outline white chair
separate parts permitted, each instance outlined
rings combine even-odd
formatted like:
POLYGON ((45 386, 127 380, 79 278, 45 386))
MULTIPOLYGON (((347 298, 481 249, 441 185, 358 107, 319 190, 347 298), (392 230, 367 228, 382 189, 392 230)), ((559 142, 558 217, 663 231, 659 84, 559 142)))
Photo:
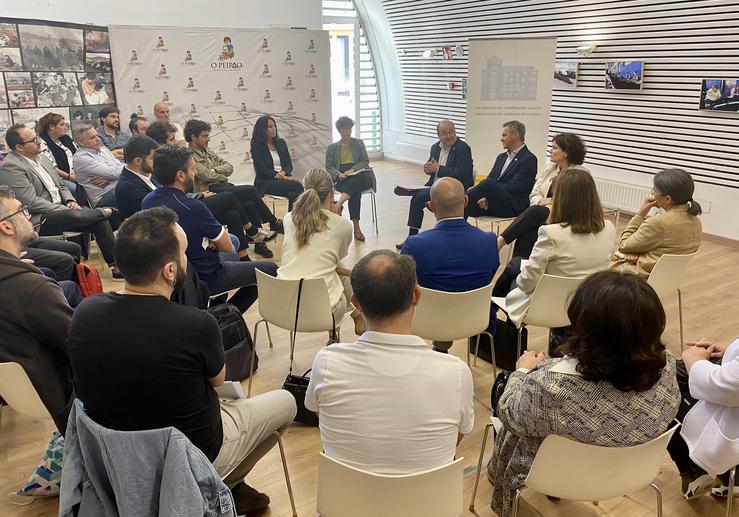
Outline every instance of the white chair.
MULTIPOLYGON (((538 282, 523 319, 518 327, 517 358, 521 356, 521 345, 522 329, 527 326, 534 326, 545 327, 550 329, 555 328, 569 326, 570 322, 567 313, 570 298, 582 281, 582 278, 571 278, 544 274, 538 282)), ((506 299, 502 297, 493 297, 492 301, 507 314, 506 299)))
POLYGON ((492 428, 493 443, 494 442, 497 430, 502 424, 497 417, 491 416, 490 421, 485 427, 480 451, 471 500, 469 506, 469 511, 475 513, 475 500, 479 482, 480 473, 481 473, 484 454, 488 435, 488 431, 492 428))
POLYGON ((257 284, 259 293, 258 306, 261 319, 254 325, 254 346, 252 351, 251 366, 247 394, 250 398, 259 324, 264 323, 267 330, 270 349, 273 347, 268 324, 290 331, 290 360, 292 365, 296 332, 313 332, 332 331, 335 339, 339 340, 339 328, 343 321, 334 321, 325 281, 321 278, 315 279, 303 279, 301 288, 301 280, 287 280, 274 277, 256 269, 257 284), (300 294, 300 309, 297 327, 295 326, 299 292, 300 294))
POLYGON ((456 517, 462 514, 463 498, 463 457, 438 468, 410 475, 380 475, 367 472, 344 464, 321 453, 319 463, 317 509, 319 517, 405 517, 412 516, 435 517, 456 517))
POLYGON ((647 280, 649 284, 655 291, 664 304, 672 294, 677 290, 679 322, 679 331, 681 350, 684 346, 683 319, 682 308, 682 294, 679 286, 684 277, 685 272, 691 260, 697 253, 697 251, 689 254, 666 254, 661 256, 653 268, 647 280))
POLYGON ((734 495, 733 495, 735 483, 736 467, 733 467, 729 473, 729 482, 727 496, 727 503, 725 517, 731 517, 734 495))
POLYGON ((539 448, 523 486, 516 491, 512 506, 512 517, 517 516, 521 493, 525 487, 552 497, 570 500, 585 501, 597 501, 609 499, 638 491, 648 485, 655 490, 657 498, 657 516, 663 517, 661 489, 653 482, 660 470, 669 440, 680 424, 678 424, 649 442, 631 447, 606 447, 580 443, 557 435, 548 435, 539 448))
POLYGON ((607 207, 603 206, 603 214, 604 218, 612 217, 614 226, 617 230, 618 224, 620 219, 621 209, 617 207, 607 207))
MULTIPOLYGON (((512 223, 517 217, 505 217, 483 216, 475 217, 475 224, 479 229, 479 223, 489 223, 491 231, 495 233, 496 237, 501 235, 501 225, 507 223, 512 223)), ((501 269, 511 260, 513 252, 513 241, 507 246, 508 248, 507 255, 505 261, 501 261, 501 269)))
POLYGON ((285 201, 289 203, 289 198, 282 196, 265 193, 263 197, 268 198, 271 200, 272 206, 272 213, 275 214, 276 202, 277 201, 285 201))
MULTIPOLYGON (((6 401, 7 405, 19 413, 35 420, 51 420, 52 418, 47 409, 41 400, 30 379, 21 365, 14 362, 8 362, 4 363, 0 363, 0 396, 6 401)), ((2 414, 2 406, 0 406, 0 423, 2 414)))
MULTIPOLYGON (((416 308, 412 324, 412 333, 424 339, 435 341, 452 341, 477 336, 475 355, 475 364, 479 347, 480 334, 488 335, 491 345, 493 368, 493 380, 497 374, 494 349, 493 336, 486 331, 490 320, 490 299, 494 283, 475 290, 463 292, 445 292, 422 287, 420 300, 416 308)), ((467 363, 470 364, 470 353, 468 344, 467 349, 467 363)))

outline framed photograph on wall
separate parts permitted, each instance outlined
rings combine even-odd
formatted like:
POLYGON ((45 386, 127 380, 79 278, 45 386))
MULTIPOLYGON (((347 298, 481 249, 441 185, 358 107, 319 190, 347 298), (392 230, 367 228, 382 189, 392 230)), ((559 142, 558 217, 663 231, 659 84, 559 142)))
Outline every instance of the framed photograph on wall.
POLYGON ((605 64, 605 89, 642 90, 643 81, 644 61, 612 61, 605 64))
POLYGON ((578 62, 568 61, 556 61, 554 65, 554 87, 561 89, 576 89, 578 72, 578 62))
POLYGON ((732 112, 739 113, 739 78, 733 79, 704 79, 701 86, 700 109, 706 110, 732 112))

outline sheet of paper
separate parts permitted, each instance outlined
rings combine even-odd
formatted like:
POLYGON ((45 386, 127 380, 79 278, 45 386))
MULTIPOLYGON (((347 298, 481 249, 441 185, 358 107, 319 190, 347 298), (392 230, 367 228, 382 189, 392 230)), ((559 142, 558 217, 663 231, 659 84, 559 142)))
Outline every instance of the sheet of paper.
POLYGON ((226 399, 242 399, 246 398, 242 387, 240 383, 235 381, 227 381, 222 385, 215 388, 215 390, 219 398, 226 399))

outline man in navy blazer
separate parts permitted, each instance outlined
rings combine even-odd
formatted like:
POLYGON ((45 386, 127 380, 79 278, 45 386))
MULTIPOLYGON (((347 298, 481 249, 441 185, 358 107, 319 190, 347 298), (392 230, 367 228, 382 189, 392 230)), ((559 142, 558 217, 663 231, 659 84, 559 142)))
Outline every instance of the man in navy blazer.
POLYGON ((125 219, 141 210, 141 202, 147 194, 154 190, 158 186, 152 181, 152 177, 154 151, 160 146, 155 140, 145 135, 134 135, 124 148, 124 157, 126 164, 121 173, 115 188, 115 195, 120 216, 125 219))
MULTIPOLYGON (((422 224, 425 208, 430 199, 430 188, 437 179, 447 177, 455 178, 466 188, 470 188, 474 182, 473 173, 473 162, 471 149, 467 144, 456 136, 456 131, 453 123, 448 120, 441 120, 437 126, 438 142, 432 145, 429 159, 424 165, 423 170, 429 177, 424 188, 410 190, 400 187, 395 187, 395 194, 402 196, 412 196, 408 215, 409 236, 417 234, 422 224)), ((403 242, 395 246, 401 250, 403 242)))
MULTIPOLYGON (((496 234, 489 232, 484 232, 464 221, 464 212, 467 201, 464 186, 456 179, 447 177, 439 180, 431 187, 429 208, 434 214, 437 220, 436 226, 432 229, 407 238, 400 253, 412 256, 415 260, 418 284, 423 287, 448 292, 462 292, 477 289, 490 283, 499 265, 499 257, 496 234)), ((451 342, 434 342, 434 346, 437 351, 446 352, 452 344, 451 342)), ((491 311, 491 328, 494 323, 494 312, 491 311)))
POLYGON ((525 146, 525 125, 515 120, 503 124, 501 142, 506 151, 498 156, 488 177, 477 185, 468 190, 469 202, 465 212, 465 216, 477 217, 481 216, 514 217, 523 212, 530 204, 529 196, 534 185, 537 171, 537 157, 525 146))

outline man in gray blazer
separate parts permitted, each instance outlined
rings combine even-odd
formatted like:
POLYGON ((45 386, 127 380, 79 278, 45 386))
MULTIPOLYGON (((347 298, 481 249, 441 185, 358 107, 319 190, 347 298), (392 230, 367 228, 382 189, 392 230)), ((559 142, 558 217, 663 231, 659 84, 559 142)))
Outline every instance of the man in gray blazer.
POLYGON ((0 165, 0 184, 8 185, 13 191, 16 197, 30 212, 33 224, 37 227, 39 235, 54 235, 69 231, 80 231, 93 233, 106 263, 111 267, 115 279, 119 275, 115 268, 113 251, 114 239, 112 229, 108 220, 114 212, 109 208, 88 209, 80 207, 71 193, 59 180, 49 159, 41 153, 40 141, 33 130, 21 124, 16 124, 8 129, 5 137, 8 148, 12 150, 0 165))

